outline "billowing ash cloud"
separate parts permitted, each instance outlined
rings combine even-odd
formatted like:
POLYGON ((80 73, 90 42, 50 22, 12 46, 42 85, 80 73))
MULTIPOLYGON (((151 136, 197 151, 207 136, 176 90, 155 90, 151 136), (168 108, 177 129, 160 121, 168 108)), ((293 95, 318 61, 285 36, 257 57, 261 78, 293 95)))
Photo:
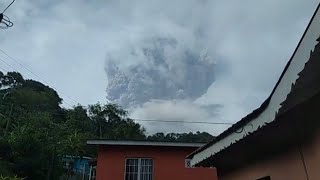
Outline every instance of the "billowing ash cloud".
POLYGON ((117 103, 126 108, 142 105, 152 99, 170 100, 177 99, 195 99, 203 95, 214 81, 215 63, 210 57, 205 49, 194 50, 173 38, 162 38, 152 37, 143 40, 137 44, 124 48, 125 52, 114 53, 109 55, 107 60, 106 69, 108 78, 107 99, 117 103), (127 62, 125 64, 121 62, 127 62))

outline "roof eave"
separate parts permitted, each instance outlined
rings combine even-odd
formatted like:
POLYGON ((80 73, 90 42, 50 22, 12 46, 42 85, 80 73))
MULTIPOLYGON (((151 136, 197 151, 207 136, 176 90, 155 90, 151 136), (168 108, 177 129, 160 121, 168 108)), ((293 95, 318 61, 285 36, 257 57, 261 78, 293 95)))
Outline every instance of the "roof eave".
MULTIPOLYGON (((243 128, 255 120, 261 113, 265 111, 265 110, 268 106, 275 92, 286 73, 291 63, 294 58, 304 39, 306 35, 318 12, 320 6, 320 2, 314 14, 313 15, 310 22, 309 23, 293 54, 288 62, 285 67, 281 75, 267 100, 258 108, 252 112, 222 133, 218 136, 212 141, 208 143, 204 146, 198 149, 186 157, 189 159, 193 159, 195 155, 201 153, 214 145, 224 139, 238 131, 239 129, 243 128)), ((195 165, 199 164, 199 162, 195 164, 195 165)), ((314 39, 318 39, 318 36, 317 38, 314 39)), ((270 120, 273 121, 274 119, 270 120)), ((214 154, 210 155, 213 156, 214 154)))
POLYGON ((171 142, 164 142, 146 141, 124 141, 108 140, 104 140, 99 139, 95 140, 87 140, 87 144, 90 145, 98 145, 117 146, 155 146, 174 147, 191 147, 198 148, 206 144, 204 143, 189 143, 171 142))

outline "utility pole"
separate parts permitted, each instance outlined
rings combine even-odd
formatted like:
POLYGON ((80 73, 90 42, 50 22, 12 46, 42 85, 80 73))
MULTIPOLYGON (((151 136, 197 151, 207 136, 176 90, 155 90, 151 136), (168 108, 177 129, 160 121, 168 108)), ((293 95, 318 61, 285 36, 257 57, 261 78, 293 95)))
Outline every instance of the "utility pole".
POLYGON ((2 29, 6 29, 13 26, 13 24, 10 20, 5 14, 4 16, 5 11, 16 1, 14 0, 1 12, 3 13, 0 13, 0 26, 2 29))

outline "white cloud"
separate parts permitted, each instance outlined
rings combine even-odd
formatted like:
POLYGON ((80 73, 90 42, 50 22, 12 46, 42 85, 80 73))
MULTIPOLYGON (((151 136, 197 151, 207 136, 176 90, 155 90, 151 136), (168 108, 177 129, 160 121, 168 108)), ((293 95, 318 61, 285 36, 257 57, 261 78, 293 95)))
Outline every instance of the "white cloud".
POLYGON ((219 117, 225 120, 235 122, 239 120, 254 109, 260 106, 271 92, 283 69, 293 52, 317 5, 318 1, 296 1, 267 1, 263 2, 253 1, 242 2, 233 0, 232 7, 230 2, 222 1, 215 1, 212 12, 214 14, 211 26, 213 36, 210 36, 212 41, 211 45, 220 61, 227 66, 227 70, 223 71, 218 75, 217 80, 209 89, 207 93, 197 100, 198 102, 207 103, 215 103, 223 105, 219 117))
MULTIPOLYGON (((209 0, 173 0, 153 1, 147 0, 137 1, 121 0, 99 1, 76 0, 52 1, 32 0, 28 1, 17 1, 6 13, 15 24, 12 28, 0 31, 0 48, 4 50, 52 84, 63 93, 62 97, 70 104, 75 104, 67 96, 71 97, 84 105, 98 101, 105 102, 107 79, 104 69, 106 57, 130 51, 129 47, 142 46, 144 40, 154 36, 169 37, 175 37, 179 43, 197 52, 207 47, 209 52, 218 63, 216 71, 216 81, 203 96, 198 99, 197 103, 190 102, 160 101, 150 101, 137 110, 142 117, 185 118, 198 116, 213 121, 217 119, 235 122, 258 106, 269 94, 300 38, 317 5, 318 0, 281 0, 259 1, 251 0, 243 1, 233 0, 229 1, 209 0), (208 104, 221 104, 217 116, 212 116, 199 107, 196 103, 208 104), (175 110, 168 112, 167 106, 175 110), (193 114, 185 111, 189 108, 193 114), (182 115, 188 113, 188 117, 182 115)), ((5 60, 27 77, 40 80, 10 60, 0 53, 0 58, 5 60)), ((125 54, 118 58, 122 64, 137 63, 125 54)), ((11 2, 8 0, 0 2, 0 8, 11 2)), ((5 63, 0 62, 0 67, 11 70, 5 63)), ((207 129, 205 125, 197 125, 201 131, 207 129)), ((167 127, 171 130, 176 130, 173 125, 167 127)), ((189 126, 184 128, 189 130, 193 127, 189 126)), ((223 127, 216 131, 222 131, 223 127)))
POLYGON ((218 125, 218 126, 211 124, 200 124, 178 123, 171 122, 169 123, 160 121, 177 121, 200 122, 223 122, 217 119, 212 119, 212 117, 216 116, 220 105, 212 105, 211 107, 207 107, 189 100, 152 100, 144 104, 140 107, 135 109, 132 114, 132 118, 137 119, 137 122, 143 124, 147 129, 149 133, 163 132, 167 133, 174 132, 185 132, 192 131, 194 132, 200 129, 215 134, 222 128, 228 127, 228 125, 218 125), (139 119, 146 120, 156 120, 152 122, 139 121, 139 119))

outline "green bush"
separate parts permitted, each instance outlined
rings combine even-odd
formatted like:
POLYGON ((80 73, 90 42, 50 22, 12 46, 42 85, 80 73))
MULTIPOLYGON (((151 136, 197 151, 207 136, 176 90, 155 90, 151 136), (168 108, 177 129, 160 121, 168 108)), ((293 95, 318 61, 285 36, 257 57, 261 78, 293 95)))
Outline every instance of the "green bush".
POLYGON ((20 178, 15 175, 16 176, 10 177, 5 177, 1 175, 0 178, 0 180, 23 180, 26 178, 20 178))
MULTIPOLYGON (((0 175, 1 175, 0 177, 3 176, 12 176, 14 175, 13 171, 13 167, 12 167, 13 165, 6 161, 0 160, 0 175)), ((0 178, 0 179, 1 180, 3 179, 0 178)))

